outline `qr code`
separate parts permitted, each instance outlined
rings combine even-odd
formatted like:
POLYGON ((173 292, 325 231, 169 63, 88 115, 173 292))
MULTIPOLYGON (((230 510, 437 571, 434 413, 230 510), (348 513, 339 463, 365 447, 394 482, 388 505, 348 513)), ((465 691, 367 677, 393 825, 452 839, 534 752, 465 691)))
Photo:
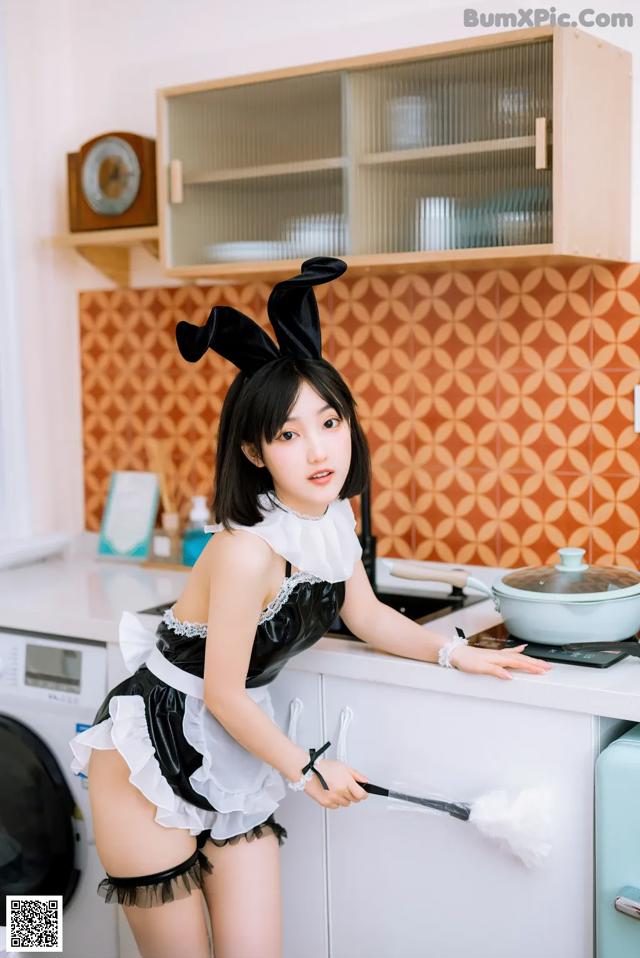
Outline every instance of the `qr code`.
POLYGON ((22 952, 61 952, 63 943, 62 895, 26 895, 24 896, 6 896, 7 908, 6 950, 22 952))

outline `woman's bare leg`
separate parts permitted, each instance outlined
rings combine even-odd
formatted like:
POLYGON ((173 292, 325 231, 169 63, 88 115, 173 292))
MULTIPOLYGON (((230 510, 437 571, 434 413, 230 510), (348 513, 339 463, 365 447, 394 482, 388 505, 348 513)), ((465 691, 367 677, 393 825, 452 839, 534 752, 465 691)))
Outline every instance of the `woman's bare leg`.
MULTIPOLYGON (((114 750, 93 750, 89 767, 89 791, 98 856, 107 874, 119 877, 135 877, 156 873, 181 864, 192 855, 196 847, 195 839, 186 830, 162 827, 153 820, 157 809, 128 781, 130 772, 123 758, 114 750)), ((210 947, 201 891, 195 889, 188 897, 152 907, 122 906, 143 958, 174 958, 182 954, 194 958, 209 958, 210 947)))
POLYGON ((248 841, 243 837, 238 843, 218 846, 207 840, 203 849, 213 867, 213 873, 204 875, 204 889, 211 921, 215 958, 282 958, 282 914, 280 874, 280 853, 277 838, 270 828, 265 828, 262 837, 248 841))

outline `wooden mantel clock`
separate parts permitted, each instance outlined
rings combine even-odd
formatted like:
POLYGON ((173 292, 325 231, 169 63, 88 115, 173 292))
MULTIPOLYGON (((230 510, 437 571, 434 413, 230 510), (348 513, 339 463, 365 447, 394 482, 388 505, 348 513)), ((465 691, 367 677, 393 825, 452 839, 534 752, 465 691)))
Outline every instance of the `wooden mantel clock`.
POLYGON ((151 226, 157 224, 155 140, 123 131, 99 135, 83 144, 78 152, 67 154, 70 232, 76 232, 131 227, 151 226))

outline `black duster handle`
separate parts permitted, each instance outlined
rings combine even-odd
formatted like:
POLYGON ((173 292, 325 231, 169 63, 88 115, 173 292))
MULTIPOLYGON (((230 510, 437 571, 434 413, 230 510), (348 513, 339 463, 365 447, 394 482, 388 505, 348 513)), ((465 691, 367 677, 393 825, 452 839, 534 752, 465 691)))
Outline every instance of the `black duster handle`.
POLYGON ((471 806, 465 803, 456 803, 430 798, 419 797, 399 792, 371 783, 357 782, 361 787, 369 793, 409 802, 417 804, 450 814, 452 816, 465 821, 469 819, 471 810, 471 806))

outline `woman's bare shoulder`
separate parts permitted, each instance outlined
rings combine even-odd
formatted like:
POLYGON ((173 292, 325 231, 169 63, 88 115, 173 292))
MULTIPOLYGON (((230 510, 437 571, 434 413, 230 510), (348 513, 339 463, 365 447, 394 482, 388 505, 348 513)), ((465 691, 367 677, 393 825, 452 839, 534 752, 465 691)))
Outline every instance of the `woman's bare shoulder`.
POLYGON ((231 588, 232 584, 243 580, 245 589, 249 587, 249 581, 253 579, 257 592, 270 595, 279 559, 266 541, 254 534, 241 530, 221 530, 214 534, 199 557, 190 574, 184 589, 174 607, 174 613, 178 619, 193 621, 207 621, 212 583, 216 582, 224 588, 231 588))
POLYGON ((208 545, 211 572, 223 568, 233 568, 240 567, 246 572, 257 574, 270 571, 274 562, 275 554, 268 542, 258 535, 244 529, 228 530, 223 529, 216 533, 208 545))

